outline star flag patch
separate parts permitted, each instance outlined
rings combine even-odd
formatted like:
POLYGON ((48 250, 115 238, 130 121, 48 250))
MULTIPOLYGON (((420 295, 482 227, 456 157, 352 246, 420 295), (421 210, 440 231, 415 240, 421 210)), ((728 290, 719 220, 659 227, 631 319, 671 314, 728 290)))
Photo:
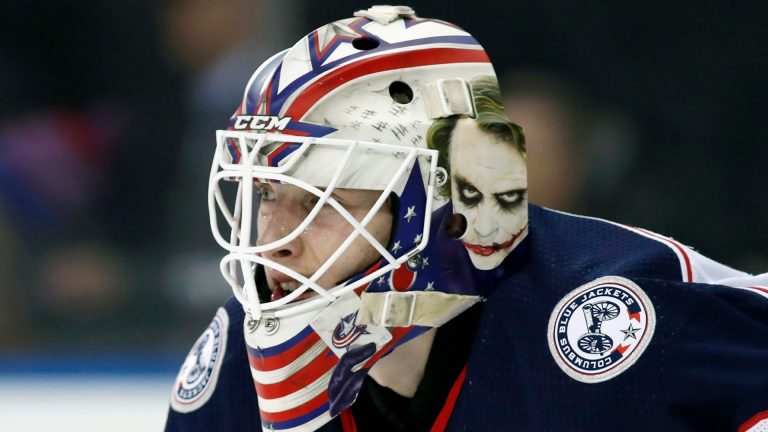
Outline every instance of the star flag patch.
POLYGON ((558 366, 570 377, 583 383, 596 383, 608 380, 618 375, 634 364, 646 348, 653 335, 656 323, 655 310, 647 294, 631 280, 616 276, 607 276, 595 280, 579 287, 567 294, 555 307, 550 317, 548 328, 548 341, 551 353, 558 366))

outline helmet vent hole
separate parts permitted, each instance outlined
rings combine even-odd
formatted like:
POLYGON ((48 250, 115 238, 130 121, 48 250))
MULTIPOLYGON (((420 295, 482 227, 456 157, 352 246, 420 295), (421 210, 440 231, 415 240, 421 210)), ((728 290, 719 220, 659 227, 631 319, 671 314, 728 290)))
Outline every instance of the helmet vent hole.
POLYGON ((389 89, 389 93, 393 100, 397 103, 402 104, 406 104, 410 103, 413 99, 413 91, 409 85, 401 81, 395 81, 390 84, 389 89))
POLYGON ((459 239, 463 237, 467 229, 467 221, 464 215, 458 213, 454 213, 446 219, 445 225, 444 227, 447 235, 454 239, 459 239))
POLYGON ((379 46, 379 42, 371 38, 365 37, 360 37, 353 40, 352 43, 353 47, 359 50, 363 50, 363 51, 375 49, 379 46))

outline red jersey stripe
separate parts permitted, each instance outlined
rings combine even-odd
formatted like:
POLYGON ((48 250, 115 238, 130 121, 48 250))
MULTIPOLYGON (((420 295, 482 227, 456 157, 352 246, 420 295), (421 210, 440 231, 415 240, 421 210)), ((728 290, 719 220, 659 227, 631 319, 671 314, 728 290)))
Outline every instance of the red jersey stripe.
POLYGON ((267 399, 274 399, 286 396, 301 390, 305 388, 311 384, 334 367, 338 361, 337 357, 328 348, 312 362, 283 381, 272 384, 264 384, 254 381, 258 395, 262 398, 267 399))
POLYGON ((467 365, 465 365, 453 385, 449 393, 445 403, 430 431, 433 432, 443 432, 447 426, 448 422, 455 407, 456 402, 459 395, 465 379, 467 370, 467 365))
POLYGON ((303 353, 307 351, 316 343, 321 339, 315 332, 310 332, 306 338, 294 346, 279 354, 269 357, 259 357, 253 354, 253 350, 249 350, 248 354, 250 366, 259 371, 270 371, 282 368, 294 361, 303 353))
POLYGON ((764 420, 768 419, 768 410, 758 413, 740 426, 737 432, 749 432, 751 428, 758 424, 760 422, 764 420))
POLYGON ((640 231, 649 236, 667 243, 671 245, 679 251, 684 260, 686 270, 686 274, 683 276, 686 276, 685 282, 693 282, 692 268, 689 256, 683 247, 678 243, 673 240, 656 234, 647 230, 639 228, 633 228, 640 231))
POLYGON ((285 411, 272 413, 260 410, 260 415, 263 420, 270 422, 281 422, 291 420, 301 416, 307 414, 328 402, 328 391, 326 390, 311 400, 295 408, 285 411))

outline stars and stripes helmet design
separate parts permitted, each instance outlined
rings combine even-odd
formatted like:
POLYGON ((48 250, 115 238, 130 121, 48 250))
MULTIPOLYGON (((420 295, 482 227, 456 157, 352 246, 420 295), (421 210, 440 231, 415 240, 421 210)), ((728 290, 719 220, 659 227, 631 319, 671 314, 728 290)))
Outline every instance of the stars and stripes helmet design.
MULTIPOLYGON (((377 6, 317 29, 259 66, 248 83, 241 102, 225 130, 217 131, 217 145, 210 176, 208 196, 211 226, 216 241, 229 252, 221 262, 222 273, 246 312, 244 332, 264 430, 296 431, 315 430, 353 403, 365 372, 381 357, 400 344, 451 319, 481 298, 473 285, 446 280, 445 268, 472 265, 462 247, 461 263, 446 262, 434 235, 439 224, 433 221, 437 209, 450 207, 450 196, 440 191, 450 184, 450 167, 440 159, 440 149, 430 143, 430 131, 437 119, 476 118, 477 103, 471 83, 479 77, 496 83, 494 70, 484 50, 469 33, 449 23, 417 17, 411 8, 400 6, 377 6), (323 211, 334 211, 350 234, 311 275, 271 259, 273 252, 311 231, 323 211), (301 220, 281 226, 281 238, 258 239, 259 206, 270 199, 269 185, 289 185, 302 190, 310 197, 301 220), (329 286, 319 283, 355 241, 365 240, 381 259, 329 286), (377 198, 362 217, 356 218, 333 191, 350 189, 378 192, 377 198), (393 226, 385 244, 368 230, 375 213, 390 206, 393 226), (280 272, 292 288, 276 298, 266 286, 265 271, 280 272)), ((488 254, 511 250, 520 235, 506 245, 490 244, 488 254)), ((513 200, 494 191, 489 197, 513 200)))

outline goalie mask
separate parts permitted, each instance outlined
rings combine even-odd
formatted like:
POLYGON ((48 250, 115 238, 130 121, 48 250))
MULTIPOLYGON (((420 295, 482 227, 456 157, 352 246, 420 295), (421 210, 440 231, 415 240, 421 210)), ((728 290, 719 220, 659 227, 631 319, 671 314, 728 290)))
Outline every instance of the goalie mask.
POLYGON ((353 403, 366 372, 381 356, 430 328, 440 326, 480 300, 487 288, 512 267, 514 251, 527 235, 526 167, 522 132, 504 116, 494 71, 483 48, 467 32, 442 21, 418 18, 408 7, 378 6, 317 29, 258 68, 247 85, 241 105, 230 120, 228 130, 217 131, 217 145, 210 177, 208 200, 214 239, 229 252, 221 262, 222 273, 246 312, 244 332, 264 430, 316 430, 353 403))

